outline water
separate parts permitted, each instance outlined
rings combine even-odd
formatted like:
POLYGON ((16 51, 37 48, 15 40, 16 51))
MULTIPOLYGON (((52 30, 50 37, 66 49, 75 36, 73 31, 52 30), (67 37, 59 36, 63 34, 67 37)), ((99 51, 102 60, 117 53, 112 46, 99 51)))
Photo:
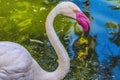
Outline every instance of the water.
POLYGON ((93 18, 93 20, 91 20, 91 26, 90 35, 96 38, 96 43, 95 50, 97 54, 98 58, 98 60, 103 69, 100 72, 100 74, 103 76, 99 79, 102 80, 100 79, 104 80, 102 79, 111 80, 109 79, 115 80, 119 80, 120 78, 118 75, 120 74, 119 65, 119 58, 118 58, 120 55, 120 47, 119 42, 115 41, 117 40, 119 36, 118 34, 120 33, 119 31, 120 25, 119 27, 120 19, 120 10, 118 9, 119 10, 112 9, 111 5, 112 6, 113 6, 117 5, 120 6, 120 3, 117 3, 117 1, 108 1, 110 2, 103 0, 90 0, 90 14, 93 18), (113 62, 113 59, 117 59, 115 60, 113 62), (111 76, 111 78, 108 77, 111 76), (115 63, 117 64, 114 64, 115 63))
MULTIPOLYGON (((120 2, 116 0, 117 1, 96 0, 90 0, 89 2, 90 4, 89 3, 90 14, 89 12, 91 19, 90 31, 89 35, 93 38, 95 38, 95 44, 94 48, 97 55, 98 56, 96 56, 99 63, 98 72, 95 77, 97 77, 94 79, 103 80, 120 80, 120 77, 118 76, 120 73, 120 61, 119 63, 120 55, 120 46, 119 41, 120 25, 120 2)), ((73 51, 72 47, 69 47, 70 50, 68 51, 71 51, 72 57, 72 59, 74 55, 75 57, 75 53, 73 51)), ((74 38, 71 42, 72 44, 74 40, 75 39, 78 39, 74 36, 74 32, 73 34, 74 38)), ((78 1, 74 0, 75 3, 80 4, 80 1, 78 1)), ((83 11, 85 11, 84 8, 83 11)), ((80 5, 79 7, 81 7, 80 5)), ((72 29, 71 32, 72 33, 72 29)), ((70 43, 69 45, 71 45, 70 43)))
MULTIPOLYGON (((119 39, 120 33, 120 1, 118 0, 70 0, 77 4, 81 9, 91 20, 90 31, 88 36, 85 36, 84 32, 82 30, 81 26, 78 25, 74 20, 64 17, 60 15, 56 18, 54 23, 55 29, 62 42, 68 51, 71 58, 71 67, 70 71, 64 80, 96 80, 94 79, 101 80, 120 80, 119 73, 120 75, 120 56, 120 47, 119 49, 120 43, 120 37, 119 39)), ((67 1, 65 0, 33 0, 35 1, 29 0, 20 0, 22 1, 14 0, 0 0, 0 40, 3 41, 10 41, 19 43, 27 48, 36 61, 45 69, 49 71, 51 71, 55 70, 58 64, 57 63, 57 58, 54 50, 50 44, 47 38, 45 30, 45 24, 46 16, 55 5, 62 1, 67 1), (30 39, 40 40, 38 41, 31 41, 30 39)))

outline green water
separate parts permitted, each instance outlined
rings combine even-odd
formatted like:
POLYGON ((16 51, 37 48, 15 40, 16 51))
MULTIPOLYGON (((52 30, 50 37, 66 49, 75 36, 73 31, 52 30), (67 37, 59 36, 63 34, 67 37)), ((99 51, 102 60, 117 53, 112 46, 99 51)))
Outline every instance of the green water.
MULTIPOLYGON (((51 71, 55 70, 57 66, 57 61, 56 63, 57 58, 53 48, 51 47, 46 35, 45 28, 45 22, 47 15, 50 11, 57 3, 59 1, 55 1, 39 0, 20 0, 22 1, 16 0, 0 0, 0 40, 3 41, 10 41, 18 43, 22 45, 26 48, 28 49, 28 50, 37 62, 45 69, 49 71, 51 71), (38 40, 42 42, 42 44, 35 42, 30 41, 30 39, 33 39, 38 40)), ((76 23, 70 19, 63 17, 60 14, 55 20, 54 24, 55 28, 56 31, 63 43, 64 43, 63 36, 70 26, 71 26, 76 23)), ((77 64, 77 61, 73 60, 71 65, 71 69, 69 73, 66 77, 65 80, 76 80, 81 78, 79 77, 84 78, 84 73, 85 75, 84 71, 85 69, 88 74, 87 69, 89 68, 84 68, 84 70, 79 70, 86 65, 87 66, 84 62, 82 65, 84 65, 80 67, 81 64, 77 64), (82 76, 81 74, 82 72, 82 76)))
MULTIPOLYGON (((51 46, 47 38, 45 30, 45 21, 47 16, 50 11, 59 1, 55 0, 57 1, 39 0, 20 0, 22 1, 16 0, 0 0, 0 41, 10 41, 18 43, 22 45, 26 48, 28 49, 28 50, 37 62, 45 69, 49 71, 51 71, 55 70, 57 66, 57 61, 56 63, 57 58, 53 48, 51 46), (33 39, 41 41, 43 43, 39 43, 35 42, 29 40, 32 39, 33 39)), ((64 17, 60 15, 55 19, 55 20, 54 24, 56 32, 62 41, 65 46, 64 42, 63 37, 65 33, 69 28, 71 26, 76 23, 70 19, 64 17)), ((86 64, 83 63, 81 67, 79 66, 82 64, 76 65, 77 63, 78 62, 73 60, 71 66, 71 70, 67 76, 66 76, 65 80, 73 80, 80 79, 79 77, 83 78, 81 77, 83 76, 84 78, 84 74, 81 75, 80 73, 82 72, 84 73, 84 71, 82 71, 78 68, 81 68, 85 66, 86 64)), ((87 68, 83 68, 86 70, 87 70, 87 68)))

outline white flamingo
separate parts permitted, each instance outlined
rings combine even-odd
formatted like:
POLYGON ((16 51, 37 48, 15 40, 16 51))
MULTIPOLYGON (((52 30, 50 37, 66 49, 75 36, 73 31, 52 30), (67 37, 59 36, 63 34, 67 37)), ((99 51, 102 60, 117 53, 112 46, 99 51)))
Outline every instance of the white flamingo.
POLYGON ((54 18, 59 14, 61 14, 65 16, 71 17, 72 18, 77 19, 78 23, 81 24, 84 30, 87 31, 89 26, 89 21, 88 19, 74 3, 70 2, 63 2, 59 4, 49 13, 49 14, 46 20, 46 32, 51 43, 55 50, 58 57, 58 63, 59 63, 58 67, 55 71, 51 72, 48 72, 42 69, 39 65, 32 57, 28 51, 22 46, 18 44, 12 42, 6 41, 4 41, 0 42, 0 80, 59 80, 63 79, 68 72, 70 67, 70 60, 68 55, 65 49, 61 43, 54 30, 53 25, 54 18))

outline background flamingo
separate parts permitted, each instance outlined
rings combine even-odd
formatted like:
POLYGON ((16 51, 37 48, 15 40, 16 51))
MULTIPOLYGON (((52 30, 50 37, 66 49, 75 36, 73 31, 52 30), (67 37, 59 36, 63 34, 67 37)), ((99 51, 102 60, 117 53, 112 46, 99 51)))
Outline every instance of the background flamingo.
POLYGON ((53 27, 53 23, 54 19, 58 14, 62 14, 62 15, 70 17, 77 20, 79 24, 81 24, 84 30, 84 31, 88 31, 89 23, 90 23, 89 20, 81 11, 74 3, 70 2, 63 2, 59 4, 58 4, 49 14, 46 20, 46 31, 49 39, 56 52, 58 56, 58 61, 59 65, 57 69, 53 72, 48 72, 42 69, 37 63, 31 56, 30 54, 25 48, 18 44, 12 42, 8 42, 6 41, 0 42, 0 80, 59 80, 63 79, 68 72, 69 70, 70 64, 69 57, 65 49, 59 40, 59 39, 56 34, 53 27))

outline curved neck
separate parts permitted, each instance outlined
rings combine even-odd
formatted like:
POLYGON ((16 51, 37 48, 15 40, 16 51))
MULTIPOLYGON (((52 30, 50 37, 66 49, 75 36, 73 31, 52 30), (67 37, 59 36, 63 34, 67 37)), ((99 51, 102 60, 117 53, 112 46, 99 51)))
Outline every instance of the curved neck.
POLYGON ((68 55, 67 52, 64 47, 61 43, 61 42, 56 34, 54 29, 53 26, 54 18, 59 14, 60 14, 58 10, 60 10, 55 8, 49 13, 49 14, 46 21, 46 32, 49 39, 51 43, 55 50, 58 57, 58 64, 59 62, 58 68, 52 73, 56 76, 54 77, 59 77, 59 79, 63 79, 68 72, 70 67, 70 60, 68 55))

